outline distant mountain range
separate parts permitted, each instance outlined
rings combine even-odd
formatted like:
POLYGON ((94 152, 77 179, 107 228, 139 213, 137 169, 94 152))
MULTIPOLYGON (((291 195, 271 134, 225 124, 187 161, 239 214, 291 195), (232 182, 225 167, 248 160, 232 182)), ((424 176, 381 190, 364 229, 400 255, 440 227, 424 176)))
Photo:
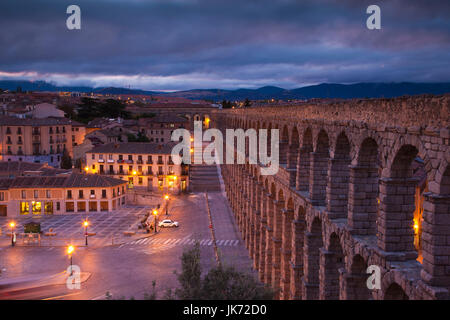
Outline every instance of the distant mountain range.
POLYGON ((89 92, 104 94, 156 95, 172 97, 179 97, 198 100, 210 100, 214 101, 231 100, 243 100, 248 99, 252 100, 275 99, 281 100, 294 99, 329 98, 379 98, 383 97, 388 98, 406 95, 431 94, 441 94, 450 93, 450 83, 446 82, 434 83, 415 83, 411 82, 391 83, 370 83, 340 84, 326 83, 287 90, 282 88, 271 86, 267 86, 256 89, 241 89, 233 90, 211 89, 197 89, 173 92, 163 92, 111 87, 99 87, 95 88, 80 86, 59 86, 43 81, 22 81, 0 80, 0 89, 15 90, 19 87, 24 91, 49 91, 54 92, 58 91, 89 92))

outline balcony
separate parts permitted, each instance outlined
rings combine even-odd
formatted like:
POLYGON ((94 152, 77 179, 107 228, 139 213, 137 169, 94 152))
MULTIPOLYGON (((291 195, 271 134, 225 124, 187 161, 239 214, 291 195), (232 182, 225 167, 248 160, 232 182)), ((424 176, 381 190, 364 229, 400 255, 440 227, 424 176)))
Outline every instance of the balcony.
POLYGON ((38 129, 33 129, 32 131, 32 135, 40 135, 40 130, 38 129))
POLYGON ((109 175, 113 175, 116 173, 112 170, 109 170, 108 173, 109 175))
POLYGON ((104 163, 105 162, 104 159, 98 159, 98 163, 104 163))
POLYGON ((23 141, 22 140, 18 140, 17 143, 18 145, 22 145, 23 143, 23 141))
POLYGON ((118 161, 117 159, 117 163, 124 163, 124 160, 123 159, 119 159, 118 161))
POLYGON ((7 140, 6 144, 12 145, 12 141, 11 140, 7 140))
POLYGON ((147 159, 146 164, 153 164, 153 161, 152 160, 148 160, 147 159))
POLYGON ((142 160, 137 160, 137 164, 143 164, 143 160, 141 159, 142 160))
POLYGON ((132 160, 126 160, 126 163, 128 164, 132 164, 135 162, 132 160))
POLYGON ((122 170, 119 170, 118 174, 123 175, 126 173, 122 170))
POLYGON ((12 155, 12 151, 8 150, 7 153, 8 155, 12 155))
POLYGON ((95 199, 95 194, 91 194, 90 197, 90 199, 95 199))
POLYGON ((165 163, 161 160, 158 160, 157 164, 162 165, 165 163))
POLYGON ((114 160, 113 159, 109 159, 108 158, 107 163, 114 163, 114 160))

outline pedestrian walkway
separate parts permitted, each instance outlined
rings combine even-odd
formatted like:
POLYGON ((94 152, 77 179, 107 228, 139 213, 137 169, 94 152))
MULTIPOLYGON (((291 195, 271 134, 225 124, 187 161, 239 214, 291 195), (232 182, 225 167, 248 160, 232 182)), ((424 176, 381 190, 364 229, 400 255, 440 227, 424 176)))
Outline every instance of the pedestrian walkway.
MULTIPOLYGON (((171 239, 163 238, 158 238, 151 237, 147 238, 136 240, 126 243, 120 245, 119 248, 128 246, 143 245, 194 245, 198 241, 200 246, 211 246, 213 241, 214 240, 208 239, 202 239, 202 240, 187 238, 177 239, 169 238, 171 239)), ((217 240, 217 246, 237 246, 240 241, 235 239, 230 240, 217 240)))

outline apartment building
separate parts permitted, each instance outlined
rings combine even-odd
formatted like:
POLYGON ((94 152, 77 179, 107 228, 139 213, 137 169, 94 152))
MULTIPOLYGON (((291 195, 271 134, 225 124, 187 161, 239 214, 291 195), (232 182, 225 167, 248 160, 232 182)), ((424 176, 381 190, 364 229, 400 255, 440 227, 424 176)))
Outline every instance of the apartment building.
POLYGON ((173 131, 179 128, 184 128, 189 130, 189 120, 185 118, 177 116, 169 115, 159 115, 153 118, 143 118, 139 119, 137 124, 139 132, 145 135, 149 138, 150 142, 161 143, 166 143, 171 142, 171 136, 173 131))
POLYGON ((21 119, 13 117, 0 117, 0 161, 21 161, 43 163, 47 163, 54 167, 58 167, 65 149, 72 158, 73 156, 73 145, 78 142, 84 140, 84 130, 79 130, 83 126, 76 122, 66 118, 43 118, 21 119))
POLYGON ((187 190, 189 181, 188 165, 175 165, 171 158, 171 153, 174 143, 168 144, 144 143, 134 142, 132 143, 114 143, 98 146, 86 153, 86 158, 87 164, 85 171, 89 173, 93 173, 101 175, 109 175, 127 181, 129 188, 142 188, 151 191, 158 191, 174 193, 182 192, 187 190))
POLYGON ((48 175, 23 176, 19 176, 12 178, 0 178, 0 216, 4 216, 13 217, 31 215, 35 216, 71 213, 110 212, 123 206, 126 201, 126 182, 111 177, 76 173, 50 175, 52 173, 47 173, 48 175))

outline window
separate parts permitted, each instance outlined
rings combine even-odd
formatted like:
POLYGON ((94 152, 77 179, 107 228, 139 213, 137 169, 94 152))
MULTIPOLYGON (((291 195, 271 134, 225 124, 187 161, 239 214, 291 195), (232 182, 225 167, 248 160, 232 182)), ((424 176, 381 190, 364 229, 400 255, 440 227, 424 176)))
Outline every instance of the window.
POLYGON ((99 159, 103 159, 103 154, 99 154, 99 159))
POLYGON ((119 155, 119 160, 122 161, 123 159, 123 155, 119 155))
POLYGON ((41 214, 41 202, 33 201, 32 202, 32 214, 38 215, 36 214, 41 214))
POLYGON ((66 202, 66 212, 74 212, 74 202, 66 202))
POLYGON ((95 154, 92 154, 92 160, 95 160, 95 154))
POLYGON ((102 189, 102 198, 106 198, 106 190, 104 189, 102 189))
POLYGON ((46 203, 45 201, 44 210, 44 214, 53 214, 53 202, 49 201, 48 201, 46 203))
POLYGON ((164 167, 160 166, 158 168, 158 175, 163 175, 163 168, 164 167))
POLYGON ((143 184, 143 179, 144 178, 140 177, 138 179, 138 184, 141 185, 143 184))
POLYGON ((95 170, 95 165, 93 164, 92 166, 92 170, 95 170))
POLYGON ((132 155, 128 155, 128 160, 132 161, 133 159, 132 155))
POLYGON ((20 213, 21 215, 25 215, 29 214, 29 203, 27 202, 21 202, 20 205, 20 213))
POLYGON ((4 192, 0 192, 0 201, 4 201, 5 197, 4 196, 4 192))
POLYGON ((72 198, 72 191, 71 190, 67 190, 67 198, 70 199, 72 198))
POLYGON ((95 198, 95 190, 90 190, 90 198, 95 198))
POLYGON ((51 198, 51 191, 50 190, 46 190, 46 196, 47 198, 51 198))
POLYGON ((83 191, 84 190, 79 190, 79 197, 78 195, 79 199, 83 199, 84 198, 83 191))
POLYGON ((56 202, 57 211, 60 211, 60 202, 56 202))
POLYGON ((26 199, 26 190, 22 190, 21 193, 21 195, 22 199, 26 199))

